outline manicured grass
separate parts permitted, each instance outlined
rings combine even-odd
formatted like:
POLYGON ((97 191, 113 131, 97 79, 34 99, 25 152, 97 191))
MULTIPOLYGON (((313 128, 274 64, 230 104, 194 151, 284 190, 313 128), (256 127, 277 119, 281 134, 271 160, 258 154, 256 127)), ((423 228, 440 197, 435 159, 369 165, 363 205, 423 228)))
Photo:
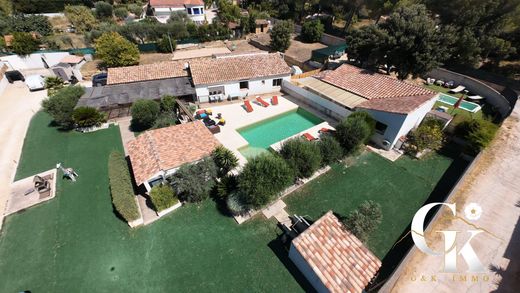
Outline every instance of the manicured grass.
MULTIPOLYGON (((449 157, 437 154, 433 154, 421 160, 416 160, 406 156, 393 163, 374 153, 363 153, 352 166, 336 165, 326 174, 318 178, 285 200, 289 210, 289 214, 308 215, 315 220, 330 209, 338 214, 344 216, 357 207, 365 200, 374 200, 381 205, 383 212, 383 222, 374 233, 369 242, 369 246, 376 255, 382 259, 393 246, 409 223, 417 210, 426 201, 445 172, 454 161, 449 157)), ((463 166, 457 170, 462 171, 463 166)))
POLYGON ((57 197, 46 203, 7 218, 0 239, 0 292, 16 292, 24 290, 35 292, 191 292, 210 291, 215 292, 274 291, 291 292, 303 290, 297 281, 301 276, 292 277, 294 270, 280 246, 274 241, 279 231, 274 222, 258 219, 239 226, 232 219, 223 215, 212 201, 185 207, 149 226, 132 230, 114 214, 110 199, 108 184, 107 159, 112 150, 122 151, 119 129, 114 127, 109 129, 87 134, 61 132, 48 126, 50 119, 45 113, 38 113, 32 121, 28 131, 17 177, 22 178, 43 170, 53 168, 58 161, 76 169, 79 174, 78 181, 74 183, 59 179, 57 197))

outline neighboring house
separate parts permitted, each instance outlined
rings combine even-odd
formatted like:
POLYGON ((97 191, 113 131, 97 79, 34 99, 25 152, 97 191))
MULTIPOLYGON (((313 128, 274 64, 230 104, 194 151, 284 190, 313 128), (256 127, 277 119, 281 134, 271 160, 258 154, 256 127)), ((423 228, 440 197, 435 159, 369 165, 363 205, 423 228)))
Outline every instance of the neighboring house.
POLYGON ((177 11, 181 11, 186 12, 189 18, 195 22, 200 24, 206 20, 205 16, 205 12, 204 3, 202 0, 150 0, 148 5, 152 12, 155 17, 161 22, 165 23, 170 17, 171 13, 177 11))
POLYGON ((195 89, 198 101, 203 103, 215 100, 230 99, 252 95, 259 95, 279 91, 283 80, 290 81, 291 69, 285 62, 279 53, 268 54, 267 52, 235 55, 225 55, 189 61, 189 68, 195 89))
POLYGON ((189 73, 187 70, 187 62, 180 60, 178 61, 166 61, 158 63, 132 66, 109 68, 108 71, 107 85, 111 85, 147 81, 165 79, 171 78, 188 77, 189 73))
POLYGON ((210 155, 216 147, 221 145, 201 121, 196 121, 173 126, 147 131, 141 134, 134 140, 130 142, 126 145, 131 164, 134 177, 137 186, 145 185, 144 186, 148 192, 152 187, 160 183, 169 176, 175 173, 182 165, 196 162, 210 155))
POLYGON ((298 236, 292 240, 289 252, 289 257, 307 279, 317 292, 364 292, 366 287, 376 275, 380 268, 382 263, 358 238, 344 228, 337 218, 329 211, 298 236))
POLYGON ((438 97, 437 93, 421 87, 397 80, 385 75, 376 73, 350 65, 345 64, 332 71, 324 71, 314 76, 288 82, 284 82, 284 90, 295 97, 330 116, 340 120, 357 110, 363 110, 369 112, 376 121, 376 134, 371 138, 374 143, 383 148, 389 150, 394 146, 400 137, 407 135, 409 131, 418 126, 426 115, 432 108, 438 97))
POLYGON ((255 22, 256 27, 255 28, 255 32, 256 34, 263 33, 267 33, 269 28, 269 21, 265 19, 256 19, 255 22))

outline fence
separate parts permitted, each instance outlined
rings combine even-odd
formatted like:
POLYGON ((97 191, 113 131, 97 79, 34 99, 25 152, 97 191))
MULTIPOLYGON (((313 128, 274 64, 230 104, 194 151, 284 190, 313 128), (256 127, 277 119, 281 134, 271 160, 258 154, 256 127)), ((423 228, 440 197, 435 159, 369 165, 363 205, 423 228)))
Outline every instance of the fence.
POLYGON ((309 72, 304 72, 304 73, 291 76, 291 80, 301 79, 304 78, 312 76, 319 73, 323 69, 314 69, 316 70, 307 71, 309 72))

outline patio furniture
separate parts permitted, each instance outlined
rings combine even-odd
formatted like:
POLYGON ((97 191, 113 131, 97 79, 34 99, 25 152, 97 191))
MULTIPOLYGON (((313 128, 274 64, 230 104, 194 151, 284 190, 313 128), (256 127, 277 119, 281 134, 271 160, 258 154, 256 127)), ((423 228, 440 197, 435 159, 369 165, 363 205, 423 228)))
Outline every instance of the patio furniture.
POLYGON ((469 96, 466 98, 473 100, 483 100, 484 98, 484 97, 477 95, 471 95, 473 96, 469 96))
POLYGON ((220 118, 218 124, 224 126, 226 122, 224 118, 220 118))
POLYGON ((309 141, 317 140, 317 138, 316 138, 309 133, 304 133, 302 136, 309 141))
POLYGON ((450 88, 454 86, 454 81, 449 81, 444 84, 445 87, 449 87, 450 88))
POLYGON ((209 126, 207 127, 209 131, 213 134, 216 134, 220 132, 220 127, 217 125, 212 125, 214 126, 209 126))
POLYGON ((444 84, 444 81, 442 80, 439 80, 435 81, 435 84, 441 86, 445 85, 444 84))
POLYGON ((278 105, 278 95, 277 97, 276 95, 272 97, 271 102, 272 105, 278 105))
POLYGON ((334 132, 334 130, 332 129, 326 128, 325 127, 321 128, 318 132, 321 134, 326 134, 334 132))
POLYGON ((247 112, 249 113, 253 111, 253 109, 249 100, 245 100, 244 102, 244 106, 246 111, 247 112))
POLYGON ((211 116, 213 114, 212 109, 207 109, 206 108, 205 113, 211 116))
POLYGON ((436 80, 432 78, 427 78, 426 82, 429 86, 430 85, 434 84, 436 80))
POLYGON ((455 88, 448 91, 451 93, 457 93, 462 92, 465 88, 464 86, 460 85, 455 88))
POLYGON ((268 103, 259 96, 257 96, 256 99, 256 101, 262 105, 264 107, 268 107, 269 105, 269 103, 268 103))

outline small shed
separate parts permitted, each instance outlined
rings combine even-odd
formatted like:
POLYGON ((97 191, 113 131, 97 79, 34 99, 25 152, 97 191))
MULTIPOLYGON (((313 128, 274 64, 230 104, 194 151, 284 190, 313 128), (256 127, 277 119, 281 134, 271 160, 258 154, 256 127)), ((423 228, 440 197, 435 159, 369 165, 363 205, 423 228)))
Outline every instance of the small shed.
POLYGON ((313 51, 311 59, 314 61, 318 62, 323 63, 330 57, 339 57, 344 54, 347 47, 346 43, 345 44, 337 45, 325 47, 326 48, 318 49, 313 51))

